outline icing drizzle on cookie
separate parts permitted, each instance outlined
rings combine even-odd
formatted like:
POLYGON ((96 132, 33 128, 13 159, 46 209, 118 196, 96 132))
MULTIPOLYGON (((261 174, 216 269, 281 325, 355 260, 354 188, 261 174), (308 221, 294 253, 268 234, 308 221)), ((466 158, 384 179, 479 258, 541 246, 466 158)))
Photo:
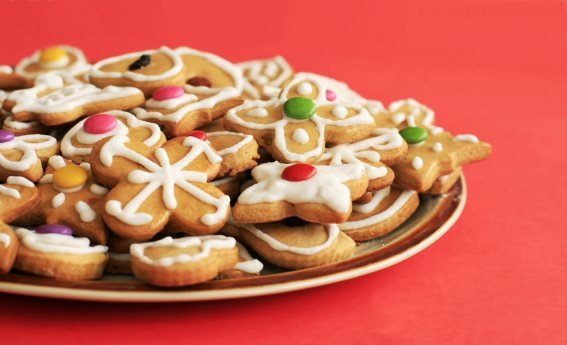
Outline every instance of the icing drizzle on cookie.
POLYGON ((22 244, 31 250, 44 253, 49 253, 79 255, 83 255, 105 253, 108 251, 108 247, 102 245, 90 246, 90 240, 87 238, 80 238, 54 233, 38 233, 34 231, 23 228, 19 228, 15 231, 22 244))

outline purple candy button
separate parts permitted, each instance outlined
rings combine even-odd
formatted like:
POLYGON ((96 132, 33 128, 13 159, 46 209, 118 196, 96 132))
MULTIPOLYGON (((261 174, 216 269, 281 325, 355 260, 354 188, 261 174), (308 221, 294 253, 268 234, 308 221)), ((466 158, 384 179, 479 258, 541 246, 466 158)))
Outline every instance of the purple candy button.
POLYGON ((14 133, 9 131, 4 130, 0 130, 0 143, 4 143, 12 141, 15 137, 14 133))
POLYGON ((66 226, 58 224, 47 224, 39 226, 35 229, 36 233, 45 234, 58 234, 72 236, 73 232, 74 231, 70 228, 66 226))

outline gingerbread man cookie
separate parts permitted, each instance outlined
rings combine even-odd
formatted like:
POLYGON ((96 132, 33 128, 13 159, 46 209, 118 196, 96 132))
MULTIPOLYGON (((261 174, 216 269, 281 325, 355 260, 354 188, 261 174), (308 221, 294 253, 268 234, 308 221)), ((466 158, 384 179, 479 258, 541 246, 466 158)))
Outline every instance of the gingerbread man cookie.
POLYGON ((256 60, 239 63, 237 65, 242 71, 244 78, 244 89, 243 96, 248 99, 259 100, 266 100, 271 98, 277 96, 284 84, 292 78, 293 74, 292 69, 286 60, 281 56, 276 56, 270 59, 260 60, 256 60))
POLYGON ((167 225, 170 231, 201 235, 213 233, 219 230, 227 220, 230 208, 230 198, 215 187, 207 182, 215 177, 219 170, 222 159, 207 142, 193 136, 179 137, 170 140, 161 147, 154 150, 148 150, 144 156, 140 143, 130 142, 127 136, 118 135, 105 139, 96 144, 89 159, 98 180, 107 182, 114 187, 107 196, 103 214, 107 224, 116 235, 137 240, 149 240, 167 225), (130 147, 138 147, 137 151, 130 147))
POLYGON ((66 133, 61 142, 61 151, 63 156, 74 161, 80 161, 85 159, 91 153, 93 145, 97 142, 107 137, 115 135, 126 135, 134 142, 140 142, 149 148, 155 148, 161 146, 166 140, 164 135, 157 124, 140 120, 130 113, 122 111, 109 111, 105 113, 92 115, 87 118, 80 121, 66 133))
POLYGON ((75 47, 64 45, 58 45, 45 48, 41 50, 37 50, 32 56, 24 58, 16 67, 16 73, 21 76, 31 81, 40 75, 52 71, 63 71, 75 76, 81 76, 85 74, 90 70, 91 66, 86 60, 82 51, 75 47))
POLYGON ((0 65, 0 90, 15 90, 19 89, 24 88, 28 85, 28 81, 21 76, 15 73, 11 66, 5 65, 0 65))
POLYGON ((275 221, 294 216, 314 223, 335 223, 344 222, 349 216, 351 212, 352 200, 358 199, 366 192, 368 185, 368 179, 364 165, 356 163, 328 166, 314 166, 306 163, 284 164, 277 162, 261 164, 252 170, 252 176, 256 182, 241 193, 233 209, 233 216, 235 221, 239 223, 262 223, 275 221))
POLYGON ((154 91, 160 87, 164 86, 173 85, 181 86, 185 84, 186 79, 185 68, 183 61, 177 53, 167 47, 162 47, 155 50, 149 50, 130 53, 101 60, 92 66, 90 73, 90 82, 95 85, 102 88, 110 85, 119 86, 132 86, 142 90, 146 97, 151 96, 154 91))
POLYGON ((344 144, 364 139, 370 135, 375 126, 374 120, 365 108, 354 103, 329 101, 326 95, 326 89, 321 82, 307 77, 293 79, 282 91, 279 98, 268 101, 249 101, 242 105, 228 111, 224 124, 228 130, 254 135, 259 144, 271 152, 276 160, 284 162, 312 162, 317 160, 323 153, 326 144, 344 144))

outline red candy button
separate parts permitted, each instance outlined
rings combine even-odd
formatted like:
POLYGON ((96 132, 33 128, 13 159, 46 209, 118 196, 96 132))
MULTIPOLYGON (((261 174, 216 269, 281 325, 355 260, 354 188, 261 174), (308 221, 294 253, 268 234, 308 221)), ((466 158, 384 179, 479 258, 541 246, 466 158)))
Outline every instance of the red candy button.
POLYGON ((336 93, 333 91, 329 89, 327 89, 326 92, 326 99, 329 101, 334 101, 337 97, 336 93))
POLYGON ((285 168, 282 173, 282 178, 289 181, 296 182, 307 180, 314 176, 317 172, 317 169, 312 165, 304 163, 296 163, 285 168))
POLYGON ((107 133, 115 129, 117 125, 117 121, 115 117, 111 115, 107 114, 97 114, 91 116, 84 122, 83 127, 84 131, 90 134, 102 134, 107 133))
POLYGON ((166 100, 180 97, 184 94, 184 90, 183 87, 177 86, 166 86, 156 89, 153 93, 153 94, 152 98, 157 101, 162 101, 166 100))
POLYGON ((197 130, 189 132, 183 135, 185 136, 189 136, 197 138, 201 140, 206 141, 208 140, 207 134, 205 132, 197 130))

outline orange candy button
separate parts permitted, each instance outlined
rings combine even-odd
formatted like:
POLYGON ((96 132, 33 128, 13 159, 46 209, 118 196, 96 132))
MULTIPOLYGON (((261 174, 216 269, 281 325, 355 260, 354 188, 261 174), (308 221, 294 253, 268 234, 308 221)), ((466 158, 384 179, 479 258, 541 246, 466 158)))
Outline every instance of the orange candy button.
POLYGON ((40 63, 51 63, 63 59, 66 54, 65 50, 59 47, 50 47, 45 49, 41 52, 40 59, 40 63))
POLYGON ((68 165, 64 167, 57 170, 53 173, 53 183, 57 188, 64 189, 70 189, 82 186, 86 183, 88 176, 87 171, 81 167, 76 165, 68 165))

